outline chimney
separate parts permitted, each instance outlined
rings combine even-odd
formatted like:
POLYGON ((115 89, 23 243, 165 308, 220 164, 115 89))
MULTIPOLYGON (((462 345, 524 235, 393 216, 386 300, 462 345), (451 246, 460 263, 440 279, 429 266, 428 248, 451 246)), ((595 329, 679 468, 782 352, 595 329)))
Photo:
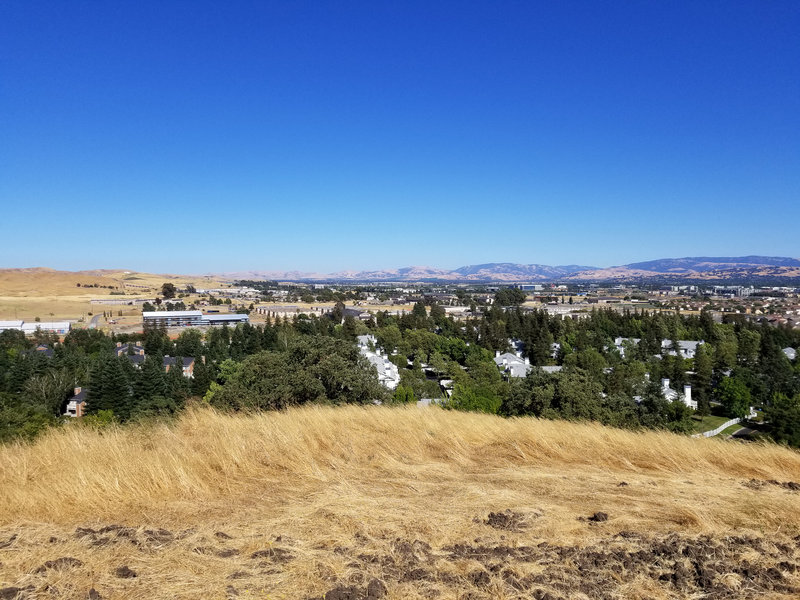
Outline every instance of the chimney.
POLYGON ((122 346, 122 342, 116 342, 116 347, 119 348, 122 346))
POLYGON ((527 356, 524 360, 525 365, 530 365, 530 360, 527 356))
POLYGON ((74 395, 78 395, 82 390, 82 387, 79 386, 74 388, 74 395))
POLYGON ((684 386, 684 402, 687 406, 692 404, 692 389, 691 385, 687 384, 685 385, 684 386))
POLYGON ((661 382, 662 384, 662 390, 666 393, 669 389, 670 380, 667 378, 662 378, 661 382))
POLYGON ((495 354, 495 357, 498 358, 499 358, 501 353, 500 352, 498 349, 495 354))

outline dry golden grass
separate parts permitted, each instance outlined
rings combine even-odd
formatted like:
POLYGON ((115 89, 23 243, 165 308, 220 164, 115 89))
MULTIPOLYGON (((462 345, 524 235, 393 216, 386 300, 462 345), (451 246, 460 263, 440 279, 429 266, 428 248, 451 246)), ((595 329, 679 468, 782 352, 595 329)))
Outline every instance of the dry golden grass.
MULTIPOLYGON (((695 439, 663 433, 634 433, 588 424, 500 418, 432 409, 365 407, 310 407, 279 413, 234 416, 206 410, 189 410, 174 424, 93 431, 76 425, 51 432, 34 444, 0 447, 0 586, 33 586, 32 595, 50 585, 50 596, 85 598, 93 586, 106 598, 226 598, 237 592, 240 598, 317 598, 337 585, 361 585, 374 576, 387 581, 389 598, 465 598, 468 589, 474 598, 530 598, 493 572, 477 592, 470 578, 476 569, 488 568, 487 560, 450 555, 454 544, 518 547, 543 543, 583 547, 612 542, 633 550, 645 542, 612 537, 622 531, 635 531, 648 539, 676 532, 690 540, 703 533, 718 538, 736 533, 763 539, 788 539, 800 533, 800 493, 769 484, 755 489, 742 485, 751 479, 800 482, 800 454, 780 447, 695 439), (497 530, 484 523, 489 512, 511 509, 522 526, 497 530), (35 572, 44 562, 68 555, 84 564, 35 572), (76 534, 76 527, 98 528, 111 524, 133 528, 114 532, 76 534), (113 571, 124 564, 140 574, 135 580, 116 577, 113 571), (583 519, 600 510, 609 514, 609 521, 594 524, 583 519), (431 577, 408 578, 422 564, 431 577), (170 532, 162 537, 152 531, 160 527, 170 532)), ((639 575, 622 578, 610 597, 685 597, 639 575)), ((517 578, 549 572, 545 562, 507 558, 502 564, 514 569, 517 578)), ((730 590, 744 584, 735 572, 718 578, 730 590)), ((749 550, 755 563, 766 552, 749 550)), ((596 597, 575 591, 570 597, 596 597)))
POLYGON ((153 297, 164 282, 171 282, 178 286, 193 285, 197 287, 222 287, 228 283, 217 279, 197 276, 170 275, 142 273, 119 270, 61 271, 45 268, 29 268, 25 269, 0 269, 0 320, 13 319, 33 320, 37 315, 42 321, 78 318, 92 312, 122 308, 114 305, 91 305, 90 300, 94 298, 118 299, 141 297, 153 297), (108 287, 88 288, 85 285, 111 286, 126 292, 126 296, 111 295, 108 287))

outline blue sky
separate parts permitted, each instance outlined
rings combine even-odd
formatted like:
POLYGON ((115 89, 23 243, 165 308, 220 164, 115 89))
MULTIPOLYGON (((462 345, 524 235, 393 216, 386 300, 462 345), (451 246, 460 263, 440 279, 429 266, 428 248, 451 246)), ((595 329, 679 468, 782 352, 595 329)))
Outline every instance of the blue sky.
POLYGON ((0 12, 0 267, 124 268, 148 271, 199 273, 250 269, 328 271, 426 265, 448 268, 486 262, 611 265, 664 257, 755 254, 799 256, 800 186, 800 2, 791 1, 591 2, 199 2, 48 2, 4 0, 0 12))

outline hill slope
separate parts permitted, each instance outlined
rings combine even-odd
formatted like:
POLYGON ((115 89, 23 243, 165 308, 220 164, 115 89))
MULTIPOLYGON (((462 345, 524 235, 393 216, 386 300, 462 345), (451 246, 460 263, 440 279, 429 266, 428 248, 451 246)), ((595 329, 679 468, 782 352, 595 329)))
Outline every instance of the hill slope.
POLYGON ((418 408, 309 408, 252 416, 227 416, 204 410, 188 412, 174 425, 95 431, 75 426, 51 433, 33 445, 0 448, 0 589, 0 597, 87 598, 90 589, 103 598, 321 598, 341 600, 439 598, 676 598, 708 593, 721 597, 795 597, 799 590, 800 492, 791 489, 800 478, 800 454, 777 447, 691 439, 664 433, 632 433, 590 425, 495 417, 418 408))

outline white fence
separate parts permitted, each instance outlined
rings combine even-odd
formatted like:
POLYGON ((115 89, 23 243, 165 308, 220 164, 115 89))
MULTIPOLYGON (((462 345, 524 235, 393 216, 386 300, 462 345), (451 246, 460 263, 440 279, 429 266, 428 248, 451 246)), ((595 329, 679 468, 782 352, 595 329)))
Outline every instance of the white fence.
MULTIPOLYGON (((722 424, 716 428, 712 430, 693 435, 692 437, 706 437, 704 438, 712 437, 717 435, 727 428, 735 424, 741 423, 744 419, 740 418, 734 418, 722 424)), ((755 410, 751 407, 750 413, 747 418, 751 419, 757 417, 755 410)))

